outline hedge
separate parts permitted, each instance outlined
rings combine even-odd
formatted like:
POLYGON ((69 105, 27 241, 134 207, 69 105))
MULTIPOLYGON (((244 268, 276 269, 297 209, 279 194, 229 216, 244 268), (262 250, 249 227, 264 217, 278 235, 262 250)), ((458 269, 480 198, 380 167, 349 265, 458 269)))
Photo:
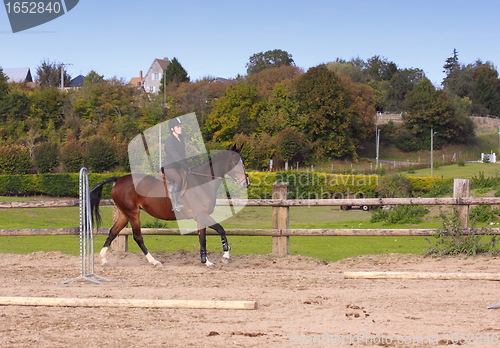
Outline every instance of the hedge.
MULTIPOLYGON (((248 190, 248 199, 272 199, 272 183, 277 182, 290 182, 290 199, 344 198, 348 195, 354 195, 358 198, 373 196, 377 189, 379 177, 375 174, 369 175, 342 175, 312 172, 307 173, 290 171, 269 173, 261 172, 249 172, 250 186, 248 190)), ((10 195, 14 196, 27 195, 44 195, 56 197, 79 197, 79 173, 64 173, 59 174, 8 175, 0 175, 0 195, 10 195)), ((428 192, 438 182, 442 181, 451 183, 454 179, 407 177, 411 184, 411 190, 415 192, 428 192)), ((126 175, 124 174, 105 174, 89 173, 89 186, 91 187, 109 177, 126 175)), ((110 198, 111 185, 105 185, 103 191, 103 198, 110 198)))
MULTIPOLYGON (((55 197, 68 197, 79 198, 79 173, 62 173, 60 174, 44 174, 22 175, 0 175, 0 195, 9 196, 18 196, 45 195, 55 197)), ((89 173, 89 186, 91 187, 105 179, 110 177, 124 175, 122 174, 101 174, 89 173)), ((103 191, 103 198, 111 198, 110 193, 112 185, 105 185, 103 191)))

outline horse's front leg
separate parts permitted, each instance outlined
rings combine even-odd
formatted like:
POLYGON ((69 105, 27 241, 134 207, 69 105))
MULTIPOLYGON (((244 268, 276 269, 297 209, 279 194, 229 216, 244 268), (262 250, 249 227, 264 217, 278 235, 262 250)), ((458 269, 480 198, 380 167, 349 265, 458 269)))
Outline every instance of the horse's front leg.
POLYGON ((208 260, 206 248, 206 228, 200 223, 198 223, 199 240, 200 246, 200 251, 201 263, 205 264, 206 266, 210 268, 214 268, 217 266, 208 260))
POLYGON ((225 265, 229 265, 230 261, 230 252, 229 254, 230 249, 224 228, 218 223, 209 226, 213 229, 220 235, 223 249, 224 253, 222 259, 222 260, 225 265))

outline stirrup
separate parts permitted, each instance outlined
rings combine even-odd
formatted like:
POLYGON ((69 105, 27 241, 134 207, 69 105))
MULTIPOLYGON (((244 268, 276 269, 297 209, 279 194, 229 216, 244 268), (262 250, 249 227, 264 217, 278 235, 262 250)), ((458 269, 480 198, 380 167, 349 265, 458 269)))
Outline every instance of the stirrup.
POLYGON ((180 212, 184 207, 184 205, 179 204, 177 205, 173 207, 172 206, 172 211, 180 212))

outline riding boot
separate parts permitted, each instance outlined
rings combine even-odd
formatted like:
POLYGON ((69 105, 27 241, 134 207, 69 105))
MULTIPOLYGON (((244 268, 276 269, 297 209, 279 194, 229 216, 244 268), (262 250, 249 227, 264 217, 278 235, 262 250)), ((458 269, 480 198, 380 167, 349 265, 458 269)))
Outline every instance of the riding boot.
POLYGON ((179 185, 173 185, 171 193, 172 211, 180 211, 180 210, 185 207, 179 203, 179 198, 181 190, 181 186, 179 185))

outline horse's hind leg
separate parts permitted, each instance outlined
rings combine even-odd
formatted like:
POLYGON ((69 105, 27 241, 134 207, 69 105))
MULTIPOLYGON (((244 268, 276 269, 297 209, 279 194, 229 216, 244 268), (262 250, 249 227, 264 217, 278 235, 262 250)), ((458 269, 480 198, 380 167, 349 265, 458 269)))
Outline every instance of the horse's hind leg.
POLYGON ((216 267, 213 263, 208 260, 206 248, 206 227, 198 222, 199 241, 200 245, 200 251, 201 263, 205 264, 206 266, 210 268, 214 268, 216 267))
POLYGON ((145 246, 141 231, 140 225, 139 218, 135 219, 131 219, 130 221, 133 232, 133 236, 135 241, 138 245, 146 257, 149 263, 153 264, 155 266, 159 267, 163 267, 162 263, 154 258, 145 246))
POLYGON ((128 218, 120 212, 117 220, 110 230, 107 238, 100 252, 100 256, 103 267, 104 266, 108 265, 108 262, 106 258, 106 254, 112 242, 117 236, 122 229, 126 226, 128 222, 128 218))

